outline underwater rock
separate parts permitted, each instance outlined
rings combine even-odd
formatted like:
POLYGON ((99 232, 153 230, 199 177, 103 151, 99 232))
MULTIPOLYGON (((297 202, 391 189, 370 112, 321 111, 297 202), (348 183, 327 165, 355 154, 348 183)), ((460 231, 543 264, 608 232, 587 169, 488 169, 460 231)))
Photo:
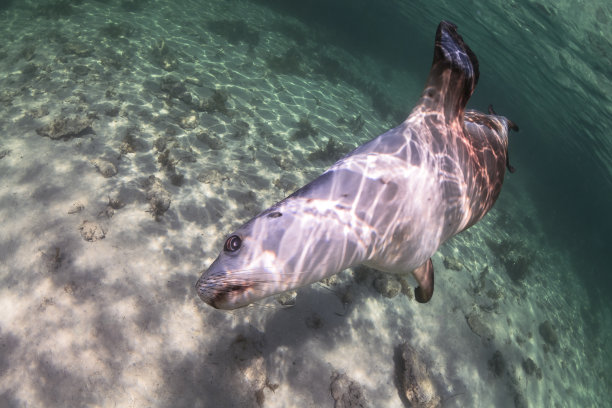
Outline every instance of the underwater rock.
POLYGON ((99 173, 105 177, 105 178, 109 178, 117 174, 117 170, 116 166, 112 163, 103 159, 99 158, 91 161, 91 163, 95 166, 99 173))
POLYGON ((473 312, 466 316, 466 318, 468 325, 473 332, 484 340, 489 341, 494 340, 494 334, 492 330, 482 322, 480 315, 476 312, 473 312))
POLYGON ((432 408, 441 406, 441 398, 438 393, 437 388, 425 364, 416 350, 407 343, 404 343, 399 346, 401 360, 400 381, 400 392, 406 399, 409 403, 411 407, 420 408, 432 408))
POLYGON ((463 264, 457 259, 453 257, 449 256, 445 257, 444 258, 443 263, 445 267, 445 268, 457 271, 459 271, 463 268, 463 264))
POLYGON ((172 75, 167 75, 161 79, 161 83, 160 86, 161 90, 169 94, 171 97, 183 100, 184 99, 191 101, 192 98, 183 82, 174 76, 172 75), (187 93, 190 96, 186 96, 187 93))
POLYGON ((547 320, 539 325, 539 332, 541 336, 544 340, 546 344, 555 347, 558 345, 558 338, 554 328, 551 323, 547 320))
POLYGON ((229 97, 228 93, 224 91, 215 89, 212 95, 207 99, 200 102, 197 108, 199 111, 203 111, 211 114, 217 112, 227 115, 229 111, 226 105, 229 97))
POLYGON ((362 386, 350 378, 345 374, 341 374, 334 372, 331 377, 330 391, 333 399, 334 399, 334 408, 364 408, 369 406, 363 392, 362 386))
POLYGON ((523 359, 522 366, 524 370, 528 375, 532 375, 535 374, 537 379, 540 380, 542 379, 542 371, 531 358, 523 359))
POLYGON ((79 76, 84 76, 88 74, 90 70, 90 68, 85 65, 77 65, 73 67, 72 66, 72 71, 79 76))
POLYGON ((191 104, 193 100, 193 97, 190 92, 186 92, 178 96, 178 99, 182 101, 187 104, 191 104))
POLYGON ((104 35, 108 37, 116 39, 121 37, 125 37, 129 36, 135 32, 135 28, 129 24, 124 22, 116 23, 108 23, 99 30, 104 35))
POLYGON ((87 45, 83 43, 76 41, 69 41, 63 45, 63 51, 65 54, 72 55, 80 57, 85 57, 89 56, 93 53, 93 49, 87 45))
POLYGON ((77 201, 72 204, 70 208, 67 212, 69 214, 75 214, 81 212, 85 207, 83 204, 77 201))
POLYGON ((195 129, 198 125, 199 121, 198 115, 194 112, 186 116, 181 118, 178 124, 182 129, 189 130, 195 129))
POLYGON ((34 108, 27 111, 26 115, 29 117, 37 119, 45 116, 49 114, 49 110, 46 106, 42 106, 40 107, 34 108))
POLYGON ((488 362, 488 366, 491 371, 495 374, 495 376, 499 377, 503 375, 506 369, 506 363, 501 352, 497 350, 488 362))
POLYGON ((381 294, 385 297, 392 298, 398 295, 402 290, 402 285, 400 281, 395 276, 385 273, 381 273, 378 277, 374 279, 373 284, 374 288, 381 294))
POLYGON ((36 64, 32 63, 28 63, 21 69, 22 77, 26 81, 31 79, 35 77, 37 73, 39 68, 36 64))
POLYGON ((248 136, 249 132, 250 126, 247 122, 240 120, 233 122, 232 125, 233 131, 232 136, 237 139, 242 139, 248 136))
POLYGON ((491 281, 487 278, 487 276, 489 272, 488 266, 485 266, 478 276, 478 279, 473 279, 473 284, 471 288, 475 294, 479 294, 481 291, 485 289, 486 284, 491 281))
POLYGON ((114 199, 109 196, 108 197, 108 202, 106 206, 103 210, 99 212, 98 216, 104 216, 108 218, 112 218, 115 212, 115 210, 117 210, 124 207, 125 205, 122 201, 118 199, 119 198, 114 199))
POLYGON ((141 133, 139 128, 134 126, 127 129, 124 137, 121 144, 120 149, 121 154, 133 153, 137 151, 144 151, 148 150, 146 145, 144 141, 140 137, 141 133))
POLYGON ((120 107, 118 106, 108 105, 104 107, 103 111, 106 116, 112 117, 116 117, 118 116, 120 112, 120 107))
POLYGON ((167 146, 172 140, 171 138, 164 136, 160 136, 154 141, 153 146, 158 152, 162 152, 166 150, 167 146))
POLYGON ((179 187, 183 185, 184 181, 184 175, 180 173, 175 172, 171 174, 170 175, 170 180, 172 184, 179 187))
POLYGON ((282 170, 286 171, 290 169, 293 162, 286 157, 284 156, 275 156, 274 155, 273 160, 278 167, 282 170))
MULTIPOLYGON (((27 44, 18 54, 18 56, 26 61, 30 61, 34 56, 36 51, 36 48, 34 44, 27 44)), ((1 5, 0 8, 1 10, 1 5)))
POLYGON ((157 220, 168 210, 171 203, 171 194, 164 188, 160 179, 152 175, 150 175, 147 181, 146 199, 148 200, 150 206, 150 210, 148 210, 154 217, 157 220))
POLYGON ((359 284, 363 284, 367 282, 370 278, 372 276, 380 272, 378 272, 371 268, 362 264, 353 268, 353 277, 355 282, 359 284))
POLYGON ((196 158, 192 150, 190 148, 189 150, 177 147, 173 147, 171 148, 167 148, 161 152, 158 156, 158 161, 161 165, 162 169, 172 172, 175 170, 176 164, 181 163, 191 163, 196 162, 196 158))
POLYGON ((85 219, 79 227, 80 232, 83 239, 90 242, 94 242, 105 238, 106 231, 104 230, 102 226, 95 222, 91 222, 86 220, 85 219))
POLYGON ((67 117, 63 118, 57 118, 51 123, 35 130, 38 135, 48 137, 53 140, 60 140, 58 139, 68 140, 73 138, 82 136, 89 133, 94 133, 91 127, 92 123, 92 120, 88 118, 76 117, 67 117))
POLYGON ((189 83, 196 86, 201 87, 203 86, 202 80, 199 78, 190 76, 186 76, 188 77, 185 77, 185 82, 189 83))
POLYGON ((507 274, 515 284, 521 283, 528 275, 530 271, 530 267, 535 255, 533 250, 532 250, 523 242, 519 240, 504 239, 500 243, 490 239, 486 241, 486 242, 490 249, 499 257, 505 268, 507 274))
MULTIPOLYGON (((287 173, 283 173, 280 178, 273 181, 273 185, 277 188, 287 193, 292 192, 298 189, 299 187, 298 183, 296 182, 295 177, 291 174, 287 173)), ((281 159, 286 161, 286 158, 281 159)))
POLYGON ((197 140, 207 145, 210 149, 215 150, 219 150, 223 149, 224 145, 219 136, 213 133, 213 134, 207 131, 202 131, 196 135, 197 140))
POLYGON ((414 296, 414 292, 409 281, 407 277, 403 276, 399 276, 398 279, 400 283, 401 287, 401 293, 407 296, 412 300, 413 300, 414 296))
POLYGON ((212 169, 201 173, 197 176, 197 180, 202 183, 209 184, 219 184, 223 181, 231 179, 227 174, 221 172, 216 169, 212 169))
POLYGON ((284 292, 279 295, 275 298, 278 303, 283 306, 294 306, 296 302, 297 295, 297 291, 293 290, 285 292, 284 292))
POLYGON ((166 149, 160 153, 157 158, 158 163, 160 163, 162 169, 165 169, 166 171, 173 172, 175 171, 175 162, 174 160, 170 158, 170 149, 166 149))

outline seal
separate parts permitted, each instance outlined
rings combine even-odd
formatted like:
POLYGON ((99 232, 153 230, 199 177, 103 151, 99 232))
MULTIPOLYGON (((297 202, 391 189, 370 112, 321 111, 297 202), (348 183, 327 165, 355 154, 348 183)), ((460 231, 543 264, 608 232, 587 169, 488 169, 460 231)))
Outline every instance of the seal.
POLYGON ((455 24, 444 21, 439 24, 436 34, 433 63, 425 87, 417 104, 403 123, 359 147, 337 162, 316 179, 253 218, 228 237, 220 254, 196 283, 197 294, 205 302, 218 309, 235 309, 266 297, 312 283, 361 263, 382 271, 399 274, 412 272, 419 285, 414 291, 418 302, 430 301, 434 288, 434 273, 431 257, 442 243, 478 222, 491 208, 500 194, 506 168, 512 171, 508 157, 508 131, 519 129, 507 118, 496 115, 490 106, 488 114, 464 109, 478 82, 479 67, 477 58, 458 33, 455 24))

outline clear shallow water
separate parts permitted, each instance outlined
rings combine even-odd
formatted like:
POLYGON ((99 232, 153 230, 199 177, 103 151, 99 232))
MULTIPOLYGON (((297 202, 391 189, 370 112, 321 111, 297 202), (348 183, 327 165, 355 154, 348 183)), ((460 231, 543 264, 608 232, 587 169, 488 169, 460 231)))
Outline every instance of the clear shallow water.
POLYGON ((93 405, 258 406, 257 392, 265 396, 265 406, 332 406, 329 378, 333 371, 344 371, 361 386, 372 406, 400 406, 393 362, 395 346, 407 340, 424 353, 449 406, 589 406, 608 401, 610 306, 607 299, 611 194, 610 6, 603 3, 474 2, 460 7, 454 2, 395 4, 374 7, 353 2, 300 2, 299 7, 287 7, 284 2, 179 2, 130 1, 32 2, 0 3, 3 42, 0 46, 1 93, 0 186, 2 304, 0 370, 1 406, 71 406, 93 405), (489 103, 522 127, 511 139, 511 159, 518 172, 507 177, 498 205, 479 225, 445 245, 434 259, 437 274, 436 303, 424 308, 405 297, 386 298, 348 272, 337 283, 302 290, 293 309, 259 306, 233 314, 214 311, 199 302, 192 287, 200 272, 216 255, 225 234, 256 213, 317 175, 340 155, 394 125, 411 110, 430 66, 434 29, 441 19, 452 20, 480 60, 481 80, 469 106, 483 110, 489 103), (556 350, 543 341, 539 326, 550 320, 561 344, 556 350), (69 116, 75 134, 51 133, 43 127, 69 116), (317 131, 299 139, 299 119, 306 117, 317 131), (334 293, 351 288, 354 300, 345 309, 334 293), (150 206, 150 196, 168 197, 168 210, 150 206), (541 380, 523 367, 529 357, 544 374, 541 380), (505 367, 497 373, 494 356, 503 355, 505 367), (484 327, 493 331, 495 340, 482 340, 484 327), (461 261, 460 273, 451 268, 453 258, 461 261), (158 177, 163 192, 148 177, 158 177), (345 354, 364 356, 356 361, 345 354))

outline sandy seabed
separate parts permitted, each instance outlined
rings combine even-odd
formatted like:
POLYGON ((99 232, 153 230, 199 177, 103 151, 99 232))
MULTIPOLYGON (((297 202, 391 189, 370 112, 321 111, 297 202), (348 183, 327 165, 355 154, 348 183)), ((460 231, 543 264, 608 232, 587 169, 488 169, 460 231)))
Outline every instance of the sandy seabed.
MULTIPOLYGON (((598 358, 604 340, 588 333, 588 321, 611 327, 612 315, 588 312, 588 299, 564 255, 547 248, 531 202, 509 176, 496 208, 482 222, 444 245, 433 259, 437 283, 433 301, 422 306, 412 299, 406 281, 361 268, 299 290, 294 307, 283 306, 272 300, 233 312, 216 311, 198 300, 193 284, 218 252, 226 233, 316 176, 342 154, 393 126, 398 113, 373 110, 372 101, 393 85, 365 86, 362 77, 376 83, 382 76, 374 61, 355 58, 341 49, 319 46, 307 26, 261 7, 240 2, 240 9, 227 7, 224 1, 211 1, 205 9, 161 2, 139 9, 138 2, 84 2, 64 10, 27 3, 2 11, 0 57, 0 222, 0 406, 334 407, 403 407, 417 392, 426 406, 603 406, 610 400, 605 378, 610 363, 598 358), (418 385, 403 382, 409 367, 418 367, 418 385)), ((401 102, 404 114, 417 97, 422 84, 405 79, 402 86, 413 96, 401 102)), ((400 103, 389 95, 389 106, 400 103)), ((405 73, 387 72, 397 78, 405 73)))

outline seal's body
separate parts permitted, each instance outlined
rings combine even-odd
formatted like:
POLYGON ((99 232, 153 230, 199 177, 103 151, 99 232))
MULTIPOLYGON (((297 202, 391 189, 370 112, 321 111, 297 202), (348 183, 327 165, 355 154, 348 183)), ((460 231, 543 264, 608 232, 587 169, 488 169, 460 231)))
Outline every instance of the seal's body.
POLYGON ((196 288, 203 301, 217 308, 234 309, 268 296, 315 282, 355 265, 364 264, 389 273, 412 273, 420 284, 415 293, 417 301, 427 302, 433 294, 433 267, 430 258, 443 242, 480 220, 494 204, 500 192, 508 159, 508 129, 516 126, 504 117, 464 109, 477 83, 479 71, 476 57, 458 34, 453 23, 441 22, 437 30, 433 65, 424 91, 416 107, 402 124, 354 150, 313 181, 249 221, 227 238, 223 251, 197 282, 196 288))

